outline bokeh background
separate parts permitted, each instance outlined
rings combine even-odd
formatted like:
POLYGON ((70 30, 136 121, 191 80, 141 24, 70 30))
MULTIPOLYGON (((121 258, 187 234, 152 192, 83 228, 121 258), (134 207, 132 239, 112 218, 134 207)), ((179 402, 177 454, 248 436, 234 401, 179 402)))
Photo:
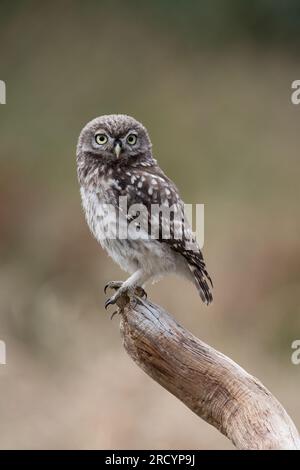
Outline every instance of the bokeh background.
POLYGON ((0 7, 0 79, 7 81, 7 104, 0 107, 0 338, 7 343, 7 366, 0 366, 0 447, 4 449, 168 448, 231 449, 231 443, 138 369, 122 349, 117 318, 112 321, 104 310, 103 286, 108 280, 126 277, 97 244, 88 231, 81 208, 75 166, 75 146, 80 129, 90 118, 107 113, 128 113, 142 121, 150 130, 156 155, 163 169, 175 180, 186 202, 205 202, 205 255, 215 286, 213 305, 207 308, 200 301, 194 287, 174 277, 148 288, 150 298, 168 309, 185 327, 260 378, 282 403, 300 428, 300 366, 291 365, 291 341, 300 338, 299 296, 300 281, 299 158, 299 130, 300 108, 291 104, 291 81, 300 79, 299 54, 300 3, 296 1, 212 1, 115 1, 13 2, 2 0, 0 7))

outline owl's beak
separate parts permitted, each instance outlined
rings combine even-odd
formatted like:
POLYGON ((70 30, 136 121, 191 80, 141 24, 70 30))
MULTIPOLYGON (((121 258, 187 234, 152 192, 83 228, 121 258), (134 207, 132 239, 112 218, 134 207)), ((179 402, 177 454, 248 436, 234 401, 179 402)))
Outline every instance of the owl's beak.
POLYGON ((122 145, 120 141, 118 140, 116 141, 115 142, 114 147, 114 151, 117 158, 119 158, 120 152, 121 154, 122 146, 122 145))

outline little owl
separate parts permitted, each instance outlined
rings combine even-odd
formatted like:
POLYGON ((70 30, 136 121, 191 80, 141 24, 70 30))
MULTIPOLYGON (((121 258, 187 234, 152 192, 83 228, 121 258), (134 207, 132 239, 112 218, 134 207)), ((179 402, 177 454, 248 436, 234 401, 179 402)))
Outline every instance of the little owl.
POLYGON ((122 269, 131 274, 125 282, 111 281, 104 287, 116 290, 113 296, 107 300, 105 307, 116 302, 121 295, 139 292, 144 293, 143 286, 148 281, 154 281, 167 274, 174 273, 181 275, 193 282, 197 288, 201 298, 207 305, 213 300, 209 284, 212 284, 200 249, 184 216, 184 204, 175 185, 163 172, 152 155, 152 145, 147 131, 143 125, 130 116, 124 115, 105 115, 94 119, 83 128, 80 134, 77 147, 77 169, 83 207, 89 228, 95 237, 122 269))

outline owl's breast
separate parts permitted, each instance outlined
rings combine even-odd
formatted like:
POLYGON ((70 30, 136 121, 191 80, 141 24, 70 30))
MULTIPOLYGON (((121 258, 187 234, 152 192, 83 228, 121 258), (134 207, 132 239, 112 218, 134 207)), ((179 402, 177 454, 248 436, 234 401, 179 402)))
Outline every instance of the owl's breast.
POLYGON ((125 271, 132 272, 136 270, 138 266, 136 258, 128 240, 119 237, 120 223, 126 224, 126 218, 119 218, 118 197, 118 192, 111 190, 111 188, 96 188, 98 189, 88 188, 82 186, 80 190, 83 207, 87 223, 92 233, 96 239, 108 253, 125 271))
POLYGON ((163 244, 157 241, 141 237, 141 238, 132 237, 128 228, 127 210, 124 215, 119 199, 120 191, 116 188, 109 186, 94 187, 82 186, 80 190, 81 193, 82 203, 88 225, 93 235, 101 245, 121 268, 131 273, 142 267, 146 272, 153 273, 174 270, 174 254, 163 244))
POLYGON ((82 186, 80 190, 83 208, 88 225, 95 238, 102 244, 103 241, 111 235, 108 231, 113 229, 115 224, 116 202, 116 197, 112 191, 104 188, 97 188, 97 191, 93 188, 87 188, 82 186))

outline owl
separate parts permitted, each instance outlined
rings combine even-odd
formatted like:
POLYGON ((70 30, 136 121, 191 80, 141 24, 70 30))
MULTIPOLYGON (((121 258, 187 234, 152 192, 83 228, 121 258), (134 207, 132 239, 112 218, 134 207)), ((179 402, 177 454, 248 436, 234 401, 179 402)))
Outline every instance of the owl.
POLYGON ((129 116, 120 114, 100 116, 89 122, 80 133, 77 146, 77 171, 83 208, 89 229, 102 246, 119 266, 131 275, 124 281, 111 281, 105 287, 105 292, 109 288, 115 291, 105 304, 105 308, 114 303, 124 294, 145 293, 144 286, 149 281, 154 282, 166 275, 174 273, 184 277, 195 285, 203 302, 209 304, 212 300, 212 282, 207 270, 202 254, 184 214, 184 204, 174 183, 165 175, 152 154, 152 146, 147 130, 140 122, 129 116))

